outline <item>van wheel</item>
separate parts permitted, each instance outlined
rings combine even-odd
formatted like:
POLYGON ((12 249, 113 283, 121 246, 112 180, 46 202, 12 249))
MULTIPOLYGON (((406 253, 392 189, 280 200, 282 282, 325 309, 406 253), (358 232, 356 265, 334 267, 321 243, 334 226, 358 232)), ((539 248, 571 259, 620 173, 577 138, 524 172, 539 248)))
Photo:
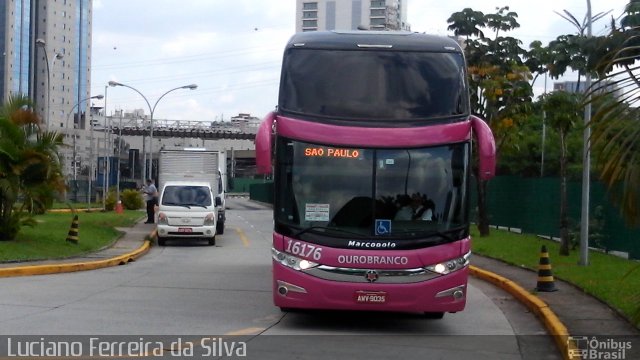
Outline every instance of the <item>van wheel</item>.
POLYGON ((157 240, 159 246, 165 246, 166 244, 166 239, 162 237, 158 237, 157 240))
POLYGON ((208 241, 208 245, 213 246, 216 244, 216 240, 214 235, 213 237, 209 238, 208 241))
POLYGON ((216 225, 216 234, 217 234, 221 235, 224 234, 224 222, 218 222, 216 225))

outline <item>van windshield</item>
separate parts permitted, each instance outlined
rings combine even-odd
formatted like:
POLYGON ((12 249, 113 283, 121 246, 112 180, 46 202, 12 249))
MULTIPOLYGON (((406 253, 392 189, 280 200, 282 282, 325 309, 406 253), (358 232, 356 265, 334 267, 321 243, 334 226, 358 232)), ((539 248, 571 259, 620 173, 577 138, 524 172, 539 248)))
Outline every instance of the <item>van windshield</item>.
POLYGON ((173 206, 212 206, 212 199, 210 189, 205 186, 197 186, 167 185, 164 189, 161 202, 162 205, 173 206))
POLYGON ((430 118, 440 118, 463 115, 469 111, 465 83, 464 60, 461 54, 445 52, 405 52, 397 51, 290 49, 285 53, 279 100, 279 108, 281 112, 350 120, 418 120, 430 118))

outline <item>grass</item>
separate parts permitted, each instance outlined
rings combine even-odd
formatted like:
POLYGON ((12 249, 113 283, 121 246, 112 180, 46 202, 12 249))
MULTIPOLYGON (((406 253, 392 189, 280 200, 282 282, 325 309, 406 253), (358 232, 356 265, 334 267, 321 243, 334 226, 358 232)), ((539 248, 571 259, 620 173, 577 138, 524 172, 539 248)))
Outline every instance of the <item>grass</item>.
POLYGON ((571 283, 582 289, 587 293, 603 301, 619 311, 634 323, 639 326, 640 305, 640 262, 625 259, 596 251, 589 251, 589 266, 578 266, 579 250, 572 250, 570 256, 559 256, 559 243, 530 235, 516 234, 500 230, 492 229, 490 237, 479 237, 477 230, 473 229, 473 252, 503 261, 510 264, 524 267, 537 271, 541 247, 545 245, 549 253, 554 277, 571 283))
POLYGON ((126 210, 121 214, 97 211, 86 213, 78 213, 78 244, 67 242, 66 239, 72 223, 73 217, 72 213, 50 213, 34 216, 38 224, 33 227, 23 227, 15 240, 11 241, 0 241, 0 262, 7 262, 50 259, 58 259, 95 251, 113 243, 122 234, 114 227, 129 227, 145 215, 143 211, 126 210))
POLYGON ((89 208, 89 207, 93 209, 98 208, 102 208, 103 206, 102 202, 96 202, 89 204, 85 202, 80 202, 76 203, 72 202, 67 203, 59 202, 54 202, 52 206, 52 209, 69 209, 69 205, 76 209, 84 209, 89 208))

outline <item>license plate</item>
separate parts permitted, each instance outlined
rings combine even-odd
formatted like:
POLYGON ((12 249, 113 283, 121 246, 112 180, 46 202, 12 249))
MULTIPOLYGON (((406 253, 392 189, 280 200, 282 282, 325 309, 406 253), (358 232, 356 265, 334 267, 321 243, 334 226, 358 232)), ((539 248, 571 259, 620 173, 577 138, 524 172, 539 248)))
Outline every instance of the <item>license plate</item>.
POLYGON ((192 228, 178 228, 178 232, 183 233, 190 233, 192 232, 192 228))
POLYGON ((387 293, 383 291, 356 291, 354 295, 354 300, 355 298, 356 303, 369 304, 384 304, 387 300, 387 293))

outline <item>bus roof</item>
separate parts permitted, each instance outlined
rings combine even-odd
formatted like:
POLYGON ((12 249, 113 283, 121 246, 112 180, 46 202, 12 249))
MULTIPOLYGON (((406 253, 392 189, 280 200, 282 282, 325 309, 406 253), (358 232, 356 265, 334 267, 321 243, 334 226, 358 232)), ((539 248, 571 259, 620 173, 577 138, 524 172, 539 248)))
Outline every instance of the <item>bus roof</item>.
POLYGON ((326 49, 339 50, 362 50, 367 49, 395 51, 421 51, 444 52, 455 52, 462 53, 461 47, 455 40, 448 37, 401 31, 312 31, 310 32, 300 32, 292 36, 287 45, 286 49, 295 48, 326 49))

